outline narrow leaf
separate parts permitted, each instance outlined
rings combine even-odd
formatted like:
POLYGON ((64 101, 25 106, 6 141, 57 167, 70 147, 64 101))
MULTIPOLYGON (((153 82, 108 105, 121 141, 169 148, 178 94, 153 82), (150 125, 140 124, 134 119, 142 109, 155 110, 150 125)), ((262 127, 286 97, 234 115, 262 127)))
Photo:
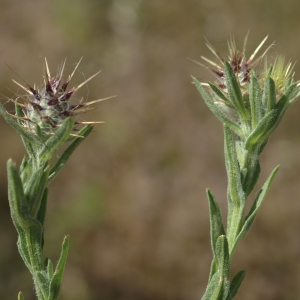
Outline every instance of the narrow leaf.
POLYGON ((228 126, 239 136, 243 136, 243 133, 239 125, 226 116, 220 108, 216 105, 214 101, 208 94, 202 86, 201 84, 196 78, 192 77, 194 83, 202 97, 206 104, 212 112, 221 122, 226 124, 228 126))
POLYGON ((24 296, 23 296, 22 292, 19 292, 18 295, 18 300, 25 300, 24 296))
POLYGON ((276 89, 274 80, 270 77, 267 77, 265 81, 263 95, 262 99, 266 112, 270 112, 274 107, 276 103, 276 89))
POLYGON ((223 100, 226 104, 228 106, 232 108, 234 108, 234 106, 231 102, 218 87, 213 84, 209 83, 209 85, 216 95, 223 100))
POLYGON ((24 189, 24 193, 27 200, 29 211, 30 213, 34 204, 33 205, 32 201, 35 196, 36 192, 40 185, 40 181, 44 171, 42 166, 39 168, 33 171, 33 172, 29 178, 28 177, 28 181, 23 182, 24 189))
POLYGON ((40 161, 43 162, 48 162, 51 158, 56 150, 62 145, 63 145, 68 138, 74 126, 74 120, 73 118, 69 118, 64 120, 64 121, 55 133, 55 134, 48 139, 44 144, 38 155, 40 161))
POLYGON ((253 71, 251 78, 249 88, 249 99, 251 110, 251 114, 252 128, 255 128, 260 120, 262 115, 261 90, 260 87, 256 74, 253 71))
POLYGON ((62 247, 61 255, 59 261, 57 265, 51 281, 50 286, 48 298, 50 300, 57 300, 59 296, 60 286, 61 288, 61 283, 65 266, 68 252, 69 242, 69 236, 65 236, 62 247))
POLYGON ((80 144, 91 132, 93 128, 92 126, 88 125, 87 125, 80 130, 77 135, 81 136, 77 138, 72 143, 64 152, 51 170, 50 175, 48 180, 48 184, 55 178, 61 169, 65 164, 68 160, 71 155, 80 144))
POLYGON ((230 99, 233 104, 237 110, 244 120, 250 119, 249 118, 249 114, 245 108, 244 104, 241 90, 238 83, 234 72, 229 63, 225 61, 224 64, 224 69, 226 84, 229 96, 230 99))
POLYGON ((202 300, 220 300, 222 295, 222 287, 223 283, 221 279, 220 281, 220 276, 219 272, 216 272, 212 277, 207 286, 205 293, 201 299, 202 300))
POLYGON ((281 112, 283 112, 287 106, 288 106, 290 97, 293 92, 297 86, 297 83, 295 83, 290 85, 281 97, 277 103, 275 107, 281 112))
POLYGON ((39 210, 36 217, 39 222, 40 222, 43 227, 44 225, 45 217, 46 213, 47 203, 48 192, 48 188, 47 187, 44 191, 40 204, 39 210))
POLYGON ((30 255, 27 243, 27 237, 26 232, 21 226, 17 226, 16 228, 18 233, 18 238, 17 245, 20 255, 22 258, 26 266, 29 270, 31 272, 32 272, 32 268, 30 255))
POLYGON ((229 294, 227 298, 227 300, 232 300, 237 293, 245 277, 246 273, 246 271, 242 270, 237 273, 232 280, 230 286, 230 290, 229 294))
POLYGON ((206 194, 207 192, 207 197, 209 202, 210 222, 211 243, 212 248, 214 256, 215 256, 215 249, 217 240, 220 235, 224 235, 225 231, 223 225, 221 212, 217 201, 215 197, 212 192, 208 189, 207 188, 206 194))
POLYGON ((225 235, 222 235, 218 237, 216 244, 216 256, 218 260, 218 269, 223 279, 228 280, 229 280, 230 276, 230 259, 229 254, 228 243, 227 239, 225 235))
POLYGON ((30 142, 34 144, 37 144, 37 142, 33 135, 29 133, 12 118, 5 109, 1 103, 0 104, 0 113, 8 124, 14 129, 23 137, 30 142))
POLYGON ((35 282, 36 288, 37 286, 40 292, 43 296, 42 300, 43 299, 47 299, 47 296, 49 292, 49 279, 45 271, 43 270, 39 271, 35 271, 34 276, 36 278, 35 282))
POLYGON ((245 143, 245 148, 248 150, 252 149, 256 144, 265 142, 269 137, 273 130, 277 127, 278 123, 277 121, 278 117, 278 110, 274 109, 264 116, 258 124, 257 126, 249 136, 247 139, 245 143))
POLYGON ((12 161, 13 160, 8 160, 7 164, 8 184, 8 195, 11 214, 12 219, 16 227, 18 225, 26 229, 29 225, 28 220, 29 215, 29 211, 27 202, 26 198, 24 194, 23 188, 20 176, 19 177, 19 172, 16 166, 12 161))
POLYGON ((31 216, 36 217, 36 216, 39 211, 41 205, 42 197, 43 197, 45 188, 46 188, 49 174, 49 167, 42 171, 44 172, 41 175, 40 179, 39 177, 39 184, 33 188, 34 193, 32 195, 30 199, 30 210, 31 216))
POLYGON ((204 295, 203 294, 202 300, 226 300, 229 292, 230 284, 229 278, 230 276, 230 265, 229 256, 228 243, 225 235, 220 235, 216 243, 216 255, 215 257, 217 265, 217 270, 215 274, 211 277, 204 295))
POLYGON ((50 280, 51 280, 52 277, 54 272, 53 271, 53 265, 52 261, 48 258, 46 258, 46 260, 45 265, 47 274, 50 280))
POLYGON ((272 183, 279 168, 279 166, 277 166, 272 172, 263 186, 256 198, 250 210, 248 215, 245 218, 244 224, 236 240, 236 243, 242 238, 246 235, 250 228, 262 203, 272 183))
POLYGON ((241 177, 239 166, 236 154, 235 147, 231 131, 225 124, 224 126, 224 140, 225 156, 225 160, 228 182, 228 189, 231 198, 234 203, 239 206, 245 202, 245 196, 242 188, 241 177))

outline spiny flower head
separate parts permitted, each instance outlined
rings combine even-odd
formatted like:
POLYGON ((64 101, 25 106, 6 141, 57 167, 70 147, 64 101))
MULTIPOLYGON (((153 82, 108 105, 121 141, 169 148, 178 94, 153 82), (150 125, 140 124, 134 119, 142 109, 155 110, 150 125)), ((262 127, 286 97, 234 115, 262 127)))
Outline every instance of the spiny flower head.
POLYGON ((223 59, 220 54, 216 51, 208 44, 209 48, 218 59, 220 63, 216 63, 202 57, 205 61, 210 63, 214 68, 209 70, 214 74, 217 79, 217 83, 201 83, 195 78, 193 78, 194 83, 208 106, 218 119, 224 123, 239 136, 240 140, 244 142, 247 149, 255 146, 260 147, 258 151, 262 151, 264 145, 271 133, 277 126, 288 108, 300 95, 300 83, 294 81, 293 66, 291 63, 286 64, 283 57, 279 56, 274 60, 273 65, 269 65, 265 57, 265 66, 257 67, 271 46, 270 45, 261 56, 254 60, 255 56, 264 43, 266 38, 262 41, 250 57, 246 60, 245 49, 247 38, 246 36, 243 49, 240 53, 237 49, 234 41, 232 37, 228 43, 229 51, 229 56, 228 60, 223 59))
MULTIPOLYGON (((285 92, 294 82, 293 66, 291 63, 285 64, 284 57, 280 56, 276 57, 272 65, 269 65, 265 55, 272 46, 272 43, 257 59, 255 57, 266 41, 267 37, 261 42, 249 58, 246 57, 246 53, 247 35, 245 39, 242 51, 237 50, 236 43, 232 36, 228 42, 229 55, 227 61, 207 42, 207 46, 218 59, 217 63, 210 60, 205 57, 200 57, 214 68, 210 68, 200 63, 199 64, 207 69, 214 75, 217 80, 215 83, 202 83, 202 86, 207 87, 208 92, 214 101, 224 113, 231 115, 234 118, 245 120, 249 120, 255 109, 251 100, 254 91, 260 98, 261 115, 268 113, 270 108, 274 106, 285 92), (271 103, 267 93, 273 90, 274 85, 274 91, 271 103), (264 58, 264 65, 259 63, 264 58), (255 86, 255 91, 253 89, 253 83, 255 86), (269 89, 271 84, 271 90, 269 89)), ((295 89, 289 96, 290 99, 287 105, 293 102, 298 96, 298 89, 295 89)))
MULTIPOLYGON (((22 114, 14 117, 19 120, 23 128, 27 131, 34 134, 38 133, 46 138, 53 134, 66 118, 73 118, 77 115, 91 109, 91 105, 101 101, 109 99, 116 96, 109 97, 88 102, 81 102, 77 104, 72 104, 70 100, 73 95, 84 85, 90 80, 100 73, 100 71, 95 74, 77 86, 67 90, 68 86, 81 60, 78 62, 73 71, 68 77, 66 81, 62 81, 65 64, 66 60, 60 65, 55 76, 51 77, 46 58, 44 59, 44 85, 40 88, 33 87, 29 85, 22 79, 26 86, 24 86, 13 80, 16 84, 22 88, 28 94, 24 95, 19 94, 17 98, 12 100, 17 105, 22 108, 22 114)), ((89 124, 104 123, 102 122, 80 122, 76 121, 74 125, 83 124, 89 124)))
POLYGON ((211 45, 211 44, 207 42, 207 46, 212 53, 216 56, 220 63, 216 63, 210 60, 205 57, 201 56, 201 58, 210 64, 215 68, 210 70, 208 67, 204 66, 208 69, 214 74, 217 79, 217 86, 222 89, 226 89, 226 82, 224 68, 224 62, 227 61, 231 67, 239 84, 242 89, 246 89, 250 81, 251 73, 257 67, 259 63, 268 51, 272 46, 271 45, 266 49, 262 55, 255 59, 256 55, 264 44, 268 37, 267 35, 248 59, 246 56, 246 48, 248 36, 248 34, 245 39, 242 51, 238 50, 233 36, 231 36, 228 42, 229 55, 227 60, 222 57, 211 45))

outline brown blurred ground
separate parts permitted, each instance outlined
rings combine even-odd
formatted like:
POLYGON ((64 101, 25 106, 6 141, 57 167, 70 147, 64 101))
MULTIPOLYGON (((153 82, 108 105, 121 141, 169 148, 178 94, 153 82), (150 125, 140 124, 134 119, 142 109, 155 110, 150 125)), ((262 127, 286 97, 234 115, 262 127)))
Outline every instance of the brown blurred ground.
MULTIPOLYGON (((226 203, 226 180, 223 159, 222 127, 205 106, 190 79, 190 73, 204 80, 209 78, 206 71, 189 61, 187 57, 199 60, 201 55, 212 57, 205 45, 205 37, 225 55, 227 38, 233 32, 240 47, 246 33, 250 30, 248 49, 249 55, 266 34, 270 34, 269 43, 276 40, 276 46, 270 51, 270 56, 281 52, 293 61, 299 60, 300 54, 300 2, 291 0, 281 1, 163 0, 99 0, 33 1, 1 0, 0 5, 0 57, 30 84, 42 82, 40 58, 46 56, 53 73, 58 64, 67 56, 67 73, 83 55, 83 61, 73 81, 74 86, 102 68, 102 73, 88 84, 77 96, 90 100, 117 94, 118 98, 100 104, 95 112, 83 117, 88 120, 105 120, 107 124, 97 127, 88 139, 77 151, 51 187, 46 228, 45 255, 57 261, 63 234, 71 234, 71 247, 61 295, 61 300, 199 300, 205 289, 211 257, 208 212, 204 189, 209 186, 217 196, 225 213, 226 203)), ((299 103, 297 103, 276 131, 262 157, 262 183, 275 165, 281 164, 281 169, 251 232, 240 245, 233 263, 233 274, 242 269, 247 269, 247 275, 237 299, 290 299, 300 299, 300 219, 299 184, 300 156, 299 103)), ((22 290, 26 300, 34 299, 31 278, 16 251, 16 232, 10 220, 6 192, 5 162, 10 157, 19 162, 25 153, 17 134, 1 120, 0 177, 0 299, 16 299, 17 291, 22 290)), ((17 77, 2 63, 0 70, 0 93, 7 95, 14 95, 7 89, 18 90, 10 79, 17 77)), ((295 67, 296 79, 300 79, 300 64, 295 67)))

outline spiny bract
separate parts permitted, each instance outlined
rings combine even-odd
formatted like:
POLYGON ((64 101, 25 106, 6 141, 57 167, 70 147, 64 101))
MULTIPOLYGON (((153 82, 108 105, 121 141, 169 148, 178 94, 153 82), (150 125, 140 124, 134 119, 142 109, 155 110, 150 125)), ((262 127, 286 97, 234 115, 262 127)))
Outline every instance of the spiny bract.
MULTIPOLYGON (((38 89, 29 85, 22 79, 26 86, 24 86, 13 80, 20 87, 28 93, 25 95, 17 95, 17 99, 9 99, 22 108, 22 115, 13 116, 21 121, 22 127, 31 133, 41 135, 46 137, 53 134, 66 118, 75 116, 91 108, 92 104, 115 97, 113 96, 92 101, 84 103, 80 102, 79 104, 71 104, 70 100, 71 96, 90 80, 100 73, 100 71, 95 74, 77 86, 72 88, 67 92, 67 88, 81 60, 78 62, 73 71, 66 81, 62 84, 62 78, 66 60, 65 59, 59 67, 55 76, 51 77, 46 58, 44 59, 44 85, 42 88, 38 89)), ((75 122, 75 125, 80 124, 89 124, 104 123, 102 122, 75 122)))

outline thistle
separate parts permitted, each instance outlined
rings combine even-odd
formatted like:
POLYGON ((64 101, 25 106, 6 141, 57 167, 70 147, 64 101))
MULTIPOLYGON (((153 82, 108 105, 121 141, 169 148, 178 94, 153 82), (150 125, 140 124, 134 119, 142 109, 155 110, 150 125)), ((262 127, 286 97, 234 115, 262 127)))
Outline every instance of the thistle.
MULTIPOLYGON (((36 295, 39 300, 54 300, 58 299, 63 274, 67 257, 69 241, 69 236, 65 237, 62 247, 60 258, 55 268, 51 260, 47 258, 43 260, 44 233, 45 229, 44 224, 46 213, 48 190, 48 185, 57 175, 77 147, 92 132, 92 125, 103 122, 83 122, 75 121, 77 115, 90 109, 93 104, 113 97, 105 98, 89 102, 71 103, 71 97, 80 88, 100 72, 92 76, 79 85, 69 90, 66 89, 80 62, 76 66, 73 72, 63 84, 62 79, 65 61, 59 67, 56 76, 51 77, 46 58, 44 64, 44 86, 39 89, 30 86, 23 79, 24 85, 14 82, 24 90, 26 94, 18 94, 16 99, 6 98, 15 103, 15 115, 10 115, 0 103, 0 112, 6 121, 21 135, 28 157, 25 157, 19 167, 9 159, 7 164, 8 180, 8 196, 12 220, 18 233, 18 240, 17 244, 19 252, 33 278, 36 295), (68 141, 73 141, 57 160, 51 168, 49 162, 59 147, 68 141), (84 125, 80 130, 76 127, 84 125)), ((17 295, 19 300, 25 299, 21 292, 17 295)))
MULTIPOLYGON (((44 85, 41 89, 37 89, 28 85, 22 78, 21 80, 26 84, 24 86, 14 80, 12 80, 28 94, 24 95, 18 95, 17 99, 8 99, 12 101, 17 105, 21 107, 21 116, 15 117, 21 120, 21 126, 28 132, 42 139, 53 134, 61 125, 65 119, 69 117, 73 118, 77 115, 91 109, 92 104, 112 98, 114 96, 83 103, 71 104, 71 97, 83 86, 89 81, 100 73, 101 70, 77 86, 68 91, 67 88, 71 80, 81 61, 78 62, 73 71, 66 81, 62 82, 63 73, 66 61, 63 62, 58 69, 56 76, 51 77, 46 58, 45 57, 43 68, 44 66, 44 85)), ((80 122, 76 121, 74 125, 83 124, 98 124, 104 122, 80 122)), ((72 130, 76 132, 76 125, 72 130)))
POLYGON ((230 274, 230 263, 238 243, 248 232, 254 220, 278 169, 277 166, 273 171, 257 195, 249 211, 245 212, 247 198, 256 185, 260 172, 260 166, 259 157, 266 145, 270 136, 280 122, 287 109, 300 95, 299 83, 294 81, 293 67, 291 63, 285 64, 284 57, 280 56, 275 59, 273 65, 269 65, 265 55, 272 45, 267 48, 259 57, 254 59, 267 38, 262 41, 250 57, 246 60, 246 36, 242 52, 238 51, 233 37, 228 43, 229 57, 226 61, 210 44, 206 44, 218 60, 218 64, 202 56, 204 61, 208 62, 214 69, 204 66, 213 73, 216 79, 216 83, 201 83, 193 76, 193 81, 205 102, 212 112, 224 125, 224 135, 225 163, 228 181, 227 200, 228 204, 227 223, 225 227, 218 203, 212 192, 208 188, 207 195, 209 204, 211 232, 211 242, 213 257, 207 288, 202 300, 216 299, 229 300, 235 296, 245 276, 245 271, 240 271, 231 281, 230 274))

